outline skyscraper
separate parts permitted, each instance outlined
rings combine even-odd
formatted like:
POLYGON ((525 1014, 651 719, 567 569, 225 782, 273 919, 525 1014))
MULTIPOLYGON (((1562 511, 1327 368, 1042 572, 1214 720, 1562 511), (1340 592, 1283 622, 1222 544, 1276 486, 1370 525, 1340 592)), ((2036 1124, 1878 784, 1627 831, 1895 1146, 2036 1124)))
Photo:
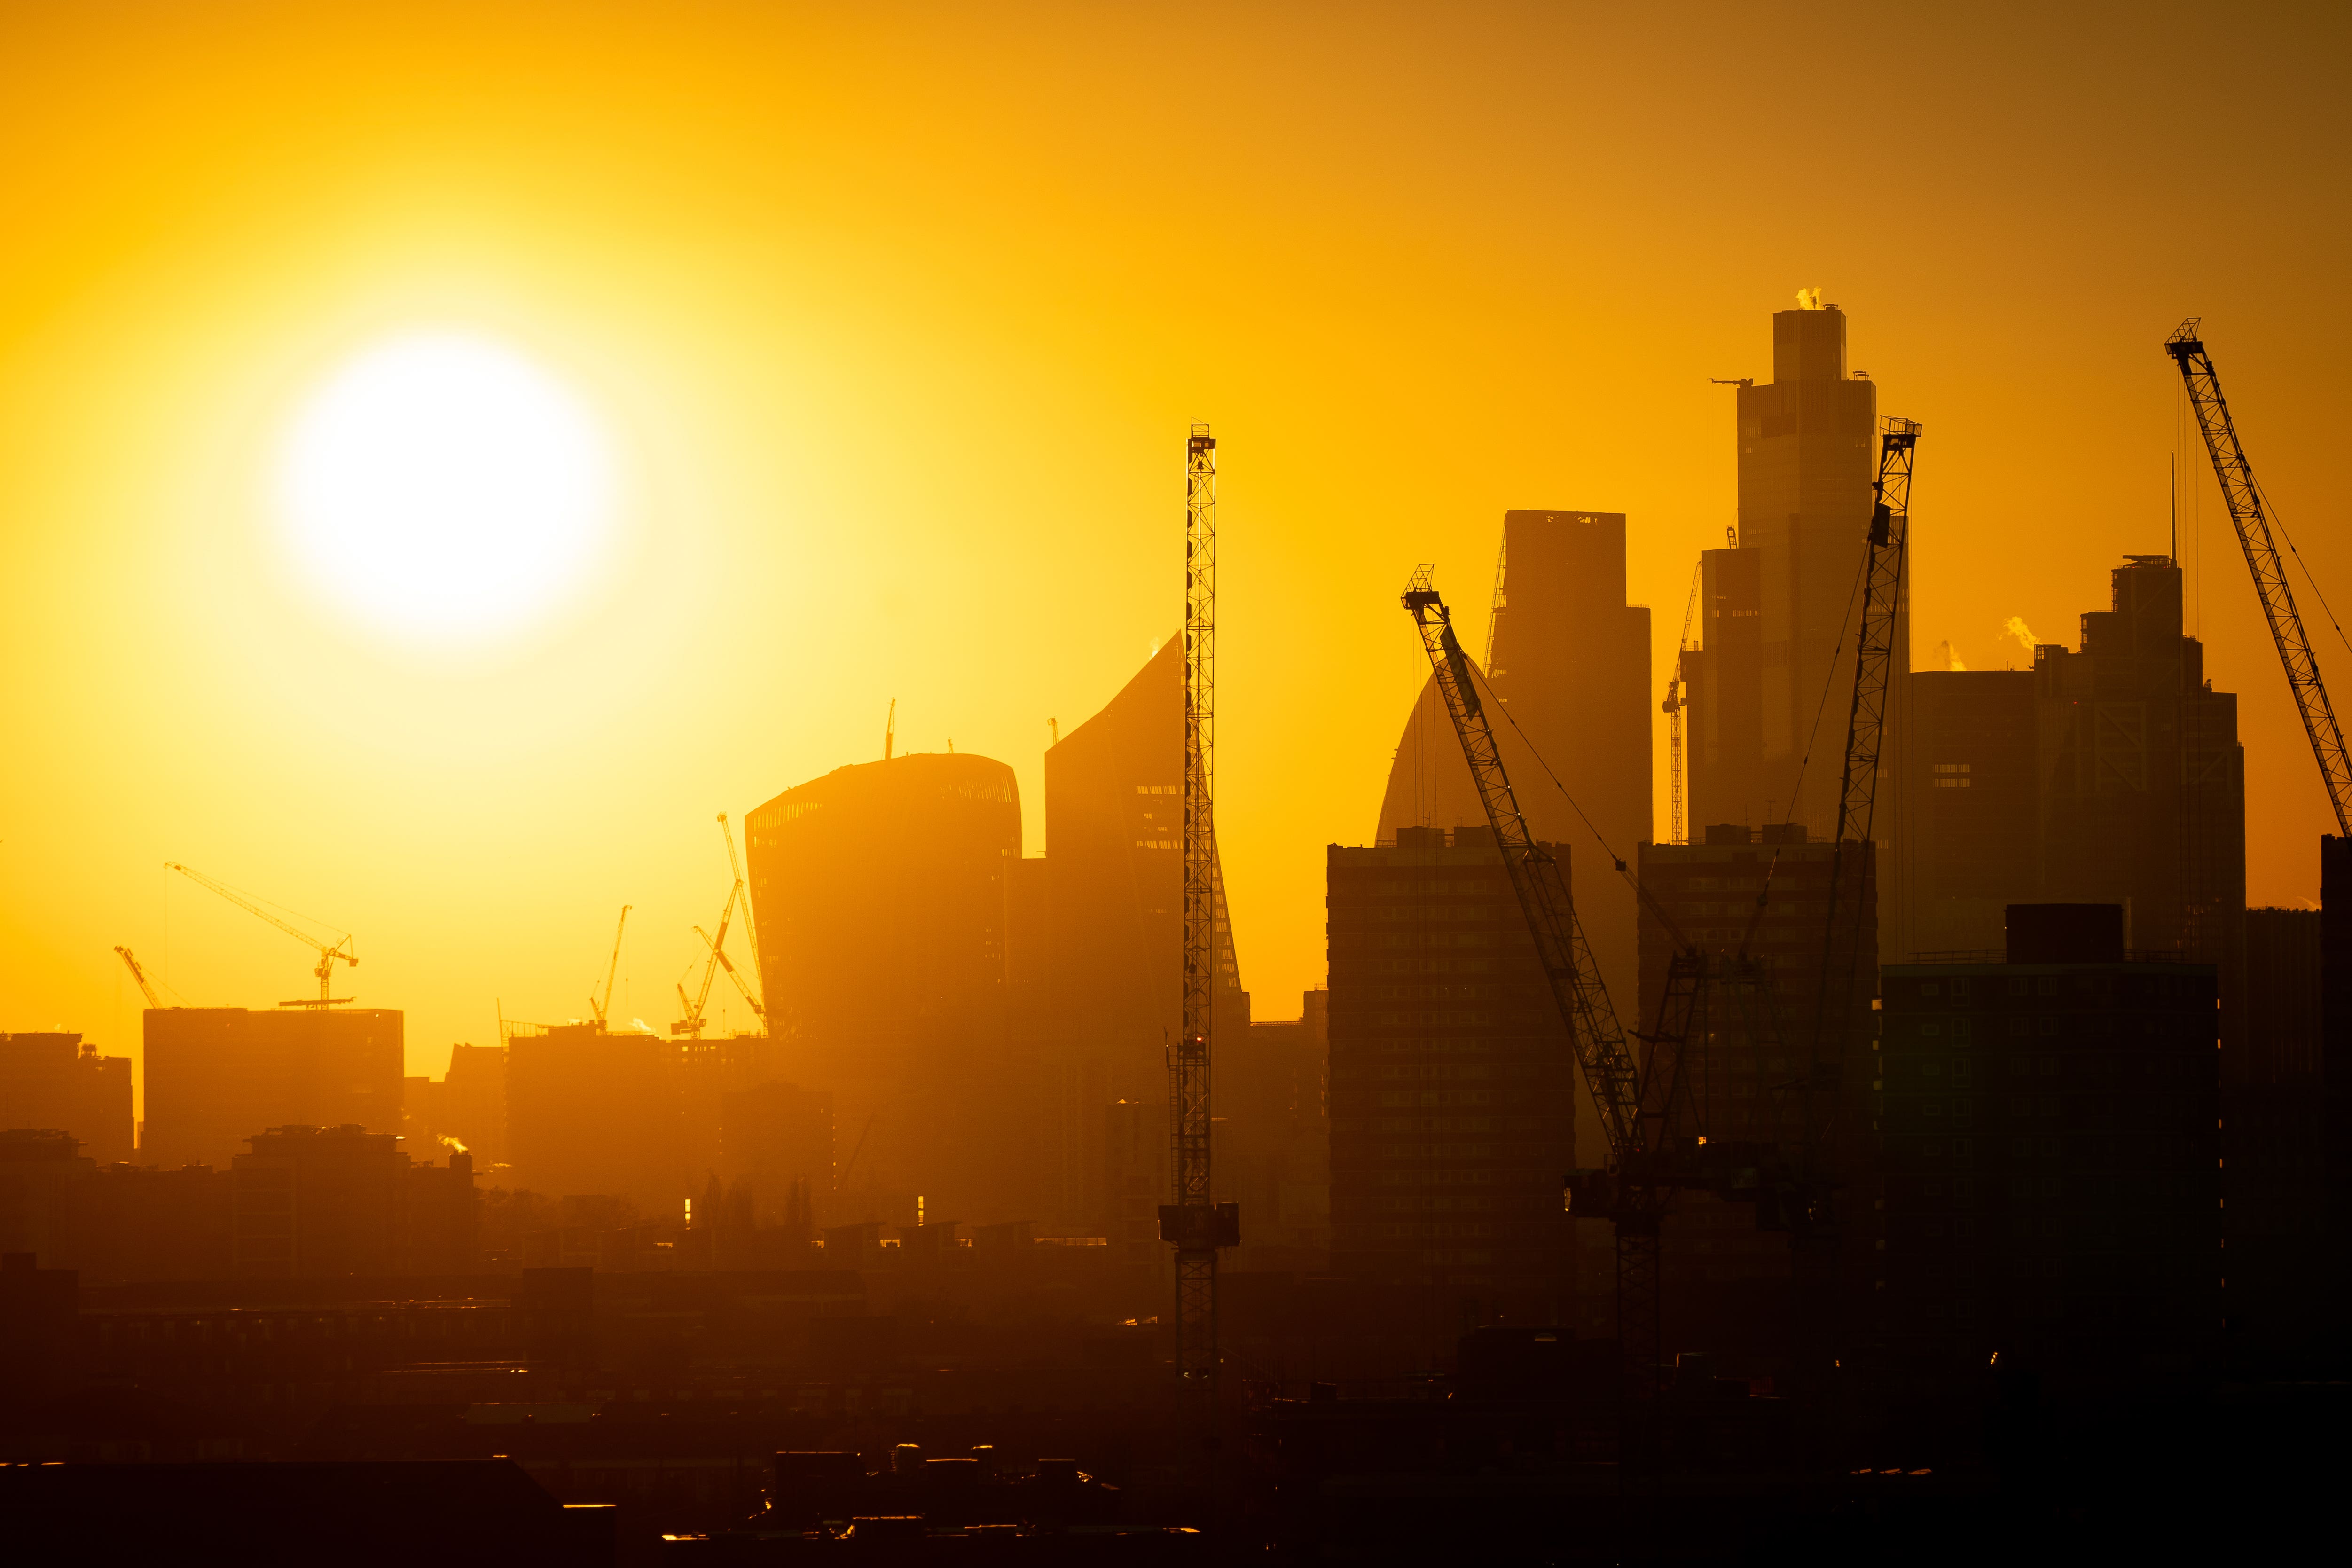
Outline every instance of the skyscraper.
MULTIPOLYGON (((1573 846, 1571 895, 1602 973, 1622 1009, 1630 1006, 1636 967, 1635 897, 1577 813, 1579 807, 1614 852, 1629 860, 1652 836, 1652 719, 1657 700, 1650 686, 1648 608, 1626 604, 1627 521, 1622 513, 1564 510, 1511 510, 1504 519, 1503 564, 1493 610, 1487 675, 1509 721, 1496 724, 1497 740, 1535 837, 1573 846)), ((1377 841, 1392 843, 1400 827, 1484 823, 1485 815, 1433 683, 1427 683, 1401 737, 1381 807, 1377 841)))
POLYGON ((2042 898, 2050 901, 2121 904, 2130 949, 2172 951, 2219 969, 2225 1053, 2240 1037, 2235 1017, 2243 980, 2245 891, 2242 747, 2237 742, 2235 694, 2213 691, 2203 675, 2201 642, 2182 634, 2181 570, 2167 556, 2139 554, 2113 570, 2111 608, 2083 615, 2080 649, 2043 644, 2036 648, 2034 674, 2041 803, 2042 898))
POLYGON ((1028 1216, 1034 1174, 1027 1069, 1008 1059, 1007 981, 1009 885, 1022 851, 1021 808, 1012 769, 987 757, 951 753, 916 753, 841 768, 782 794, 747 815, 748 869, 779 1078, 831 1097, 844 1138, 866 1143, 849 1183, 923 1195, 929 1215, 974 1223, 1028 1216))
MULTIPOLYGON (((1802 308, 1773 314, 1773 380, 1737 389, 1738 533, 1734 547, 1706 552, 1705 679, 1692 687, 1691 820, 1699 824, 1802 822, 1816 840, 1836 832, 1838 769, 1852 677, 1852 605, 1872 506, 1876 458, 1875 388, 1864 374, 1846 371, 1847 319, 1835 305, 1818 305, 1808 289, 1802 308)), ((1909 668, 1907 616, 1899 616, 1894 646, 1896 679, 1909 668)))
MULTIPOLYGON (((1089 1223, 1101 1209, 1103 1107, 1117 1101, 1155 1106, 1168 1097, 1165 1046, 1181 1027, 1183 665, 1181 639, 1172 637, 1101 710, 1063 736, 1045 754, 1045 967, 1047 1005, 1036 1012, 1042 1032, 1036 1099, 1044 1119, 1037 1129, 1045 1215, 1069 1223, 1089 1223)), ((1248 1048, 1248 1013, 1220 882, 1218 900, 1218 1035, 1213 1050, 1222 1060, 1248 1048)))

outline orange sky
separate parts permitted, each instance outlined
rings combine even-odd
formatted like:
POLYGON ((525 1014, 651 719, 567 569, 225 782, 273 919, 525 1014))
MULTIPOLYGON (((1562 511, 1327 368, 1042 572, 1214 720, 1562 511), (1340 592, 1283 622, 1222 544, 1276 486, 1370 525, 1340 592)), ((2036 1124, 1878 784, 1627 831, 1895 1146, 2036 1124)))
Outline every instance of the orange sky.
MULTIPOLYGON (((582 1013, 620 903, 634 902, 626 1012, 653 1020, 726 890, 713 816, 877 750, 894 695, 903 748, 978 750, 1017 768, 1036 853, 1047 718, 1074 725, 1113 693, 1179 618, 1182 433, 1212 419, 1223 456, 1220 823, 1245 981, 1271 1017, 1322 977, 1322 846, 1370 837, 1391 743, 1423 667, 1394 595, 1415 562, 1433 559, 1458 605, 1482 605, 1506 507, 1609 508, 1632 514, 1633 596, 1654 605, 1663 678, 1694 557, 1732 518, 1731 405, 1707 376, 1769 375, 1768 314, 1812 284, 1845 308, 1885 409, 1926 422, 1914 505, 1916 651, 2000 666, 2007 616, 2065 641, 2122 552, 2164 549, 2178 383, 2158 344, 2182 315, 2200 312, 2257 468, 2323 584, 2352 612, 2346 511, 2347 20, 2335 7, 1814 7, 620 5, 18 5, 0 18, 0 1028, 73 1027, 120 1051, 135 1044, 136 999, 109 949, 129 943, 188 1001, 262 1005, 309 988, 302 950, 161 868, 176 858, 357 932, 361 1001, 408 1009, 411 1070, 440 1070, 450 1041, 582 1013), (454 667, 394 657, 289 584, 257 518, 268 447, 306 385, 375 337, 414 325, 473 328, 525 346, 598 404, 635 478, 626 552, 596 595, 513 657, 454 667)), ((2244 694, 2252 898, 2311 898, 2326 805, 2201 455, 2188 541, 2215 683, 2244 694)), ((2311 606, 2324 669, 2352 665, 2311 606)))

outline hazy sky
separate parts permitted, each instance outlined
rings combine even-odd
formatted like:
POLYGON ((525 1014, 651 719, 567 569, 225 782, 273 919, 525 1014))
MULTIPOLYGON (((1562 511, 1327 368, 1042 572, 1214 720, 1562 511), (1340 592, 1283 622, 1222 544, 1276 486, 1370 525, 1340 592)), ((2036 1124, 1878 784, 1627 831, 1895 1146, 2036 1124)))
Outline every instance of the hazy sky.
MULTIPOLYGON (((357 934, 359 999, 408 1009, 411 1071, 441 1070, 450 1041, 583 1013, 621 903, 635 904, 622 1012, 658 1024, 727 888, 714 817, 878 750, 893 696, 903 749, 984 752, 1015 766, 1036 854, 1047 719, 1073 727, 1109 697, 1179 621, 1183 433, 1212 420, 1223 457, 1219 816, 1244 981, 1270 1017, 1323 978, 1323 846, 1367 840, 1422 656, 1394 596, 1413 563, 1433 559, 1457 604, 1483 606, 1507 507, 1596 508, 1631 514, 1633 597, 1653 605, 1662 681, 1695 559, 1733 517, 1730 376, 1769 375, 1768 314, 1815 285, 1851 313, 1853 362, 1925 430, 1914 496, 1916 656, 2024 661, 2006 619, 2068 642, 2124 552, 2163 551, 2180 397, 2160 340, 2200 312, 2253 460, 2320 582, 2352 612, 2346 463, 2347 12, 2322 6, 840 5, 410 4, 10 6, 0 18, 0 1028, 65 1026, 129 1048, 138 1004, 110 948, 127 942, 187 1001, 261 1005, 310 989, 303 950, 161 868, 180 859, 357 934), (494 657, 418 657, 361 627, 288 566, 268 505, 274 452, 313 386, 376 341, 425 328, 485 333, 536 359, 615 433, 619 543, 567 611, 494 657)), ((2312 898, 2326 805, 2200 453, 2182 531, 2216 686, 2242 693, 2253 900, 2312 898)), ((2324 668, 2352 683, 2352 654, 2309 605, 2324 668)))

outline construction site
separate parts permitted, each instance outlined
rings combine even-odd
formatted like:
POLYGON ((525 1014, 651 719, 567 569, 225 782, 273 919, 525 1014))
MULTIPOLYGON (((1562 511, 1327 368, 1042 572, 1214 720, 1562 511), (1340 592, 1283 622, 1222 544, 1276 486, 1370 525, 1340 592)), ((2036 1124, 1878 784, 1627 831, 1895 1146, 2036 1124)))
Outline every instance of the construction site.
POLYGON ((1630 601, 1624 510, 1508 510, 1489 592, 1484 563, 1396 563, 1395 631, 1426 663, 1361 840, 1327 847, 1326 982, 1298 997, 1252 997, 1217 840, 1219 440, 1206 423, 1170 434, 1164 516, 1182 494, 1184 572, 1149 661, 1044 753, 1045 853, 1026 847, 1015 767, 978 753, 900 750, 894 701, 872 752, 716 815, 708 924, 646 936, 625 886, 589 995, 530 1002, 432 1075, 408 1072, 403 1012, 350 997, 358 940, 184 864, 169 868, 300 945, 316 991, 252 1008, 169 1005, 128 946, 114 950, 144 999, 137 1122, 128 1062, 62 1032, 0 1036, 1 1460, 514 1461, 566 1507, 607 1507, 621 1556, 775 1561, 906 1537, 908 1552, 1118 1557, 1362 1563, 1458 1550, 1575 1563, 1841 1560, 1903 1531, 1906 1555, 2225 1546, 2237 1488, 2290 1512, 2308 1505, 2347 1375, 2339 1310, 2352 1245, 2352 769, 2275 526, 2197 319, 2149 342, 2176 366, 2337 825, 2317 847, 2320 908, 2247 907, 2246 757, 2233 694, 2212 689, 2162 517, 2116 546, 2108 598, 2021 670, 1916 667, 1909 618, 1914 500, 1933 528, 1937 432, 1879 407, 1879 384, 1848 365, 1846 314, 1812 289, 1769 319, 1770 373, 1733 384, 1738 503, 1691 573, 1672 668, 1652 668, 1650 610, 1630 601), (628 940, 691 959, 655 1027, 613 1002, 628 940), (1653 734, 1664 729, 1667 820, 1654 819, 1653 734))

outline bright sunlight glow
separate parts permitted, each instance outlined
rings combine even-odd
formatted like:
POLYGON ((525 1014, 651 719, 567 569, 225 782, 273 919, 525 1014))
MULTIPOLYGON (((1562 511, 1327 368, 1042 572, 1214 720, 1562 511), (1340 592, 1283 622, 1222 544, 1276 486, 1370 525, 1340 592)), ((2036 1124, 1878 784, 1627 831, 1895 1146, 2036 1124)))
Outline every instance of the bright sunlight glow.
POLYGON ((614 526, 616 479, 607 436, 587 404, 547 371, 510 348, 478 335, 441 331, 407 334, 368 350, 335 373, 302 406, 285 441, 278 473, 278 516, 287 542, 306 577, 366 626, 405 642, 439 647, 478 645, 513 637, 544 618, 578 590, 606 552, 614 526))

